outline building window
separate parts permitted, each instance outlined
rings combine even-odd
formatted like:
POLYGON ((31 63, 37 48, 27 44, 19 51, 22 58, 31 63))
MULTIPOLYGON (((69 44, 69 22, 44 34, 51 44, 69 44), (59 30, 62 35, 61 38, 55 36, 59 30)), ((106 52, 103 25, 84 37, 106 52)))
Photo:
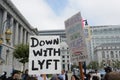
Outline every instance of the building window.
POLYGON ((69 56, 66 57, 69 58, 69 56))
POLYGON ((67 66, 69 71, 69 64, 67 66))
POLYGON ((120 56, 120 50, 119 52, 119 58, 120 56))
POLYGON ((112 50, 110 53, 111 54, 111 58, 114 58, 114 55, 112 50))
POLYGON ((102 58, 105 58, 105 53, 106 52, 102 51, 102 58))
POLYGON ((69 54, 69 51, 67 51, 67 54, 69 54))
POLYGON ((118 55, 116 53, 116 58, 118 58, 118 55))
POLYGON ((109 55, 107 55, 107 58, 109 58, 109 55))
POLYGON ((0 10, 0 34, 2 34, 2 30, 4 26, 4 23, 2 27, 3 14, 3 10, 1 8, 0 10))
POLYGON ((65 69, 65 64, 61 65, 63 66, 63 69, 65 69))
POLYGON ((69 60, 66 61, 69 63, 69 60))
POLYGON ((65 62, 65 60, 62 60, 62 62, 65 62))
POLYGON ((62 58, 65 58, 65 56, 62 56, 62 58))

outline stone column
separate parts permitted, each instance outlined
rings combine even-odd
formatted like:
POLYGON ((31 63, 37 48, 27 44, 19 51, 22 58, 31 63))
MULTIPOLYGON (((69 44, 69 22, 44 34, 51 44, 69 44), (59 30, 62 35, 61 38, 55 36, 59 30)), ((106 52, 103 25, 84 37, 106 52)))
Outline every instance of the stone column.
POLYGON ((20 43, 23 43, 23 27, 21 25, 20 32, 20 43))
POLYGON ((18 44, 18 25, 19 25, 16 21, 15 28, 16 26, 15 33, 16 31, 15 36, 15 45, 18 44))
POLYGON ((3 42, 6 43, 6 37, 5 39, 6 35, 5 37, 6 27, 7 20, 6 22, 7 18, 7 11, 5 9, 3 15, 2 28, 3 29, 2 32, 3 30, 2 34, 3 38, 3 42))
MULTIPOLYGON (((12 33, 14 28, 12 27, 14 27, 13 24, 13 19, 14 21, 13 16, 10 20, 10 29, 12 33)), ((11 35, 10 41, 10 45, 13 46, 13 32, 11 35)))
POLYGON ((27 42, 28 43, 29 43, 29 39, 30 35, 28 31, 27 42))
POLYGON ((26 44, 26 38, 27 32, 28 31, 24 30, 24 44, 26 44))

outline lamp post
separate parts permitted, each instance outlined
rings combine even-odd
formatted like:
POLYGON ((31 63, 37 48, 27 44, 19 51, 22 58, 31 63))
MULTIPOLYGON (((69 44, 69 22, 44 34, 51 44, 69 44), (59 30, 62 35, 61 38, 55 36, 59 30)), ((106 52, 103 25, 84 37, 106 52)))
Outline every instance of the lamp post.
POLYGON ((85 23, 85 25, 89 25, 88 24, 87 20, 83 20, 85 23))
POLYGON ((8 28, 5 33, 6 35, 6 40, 9 45, 11 43, 9 42, 11 37, 12 32, 11 32, 10 28, 8 28))

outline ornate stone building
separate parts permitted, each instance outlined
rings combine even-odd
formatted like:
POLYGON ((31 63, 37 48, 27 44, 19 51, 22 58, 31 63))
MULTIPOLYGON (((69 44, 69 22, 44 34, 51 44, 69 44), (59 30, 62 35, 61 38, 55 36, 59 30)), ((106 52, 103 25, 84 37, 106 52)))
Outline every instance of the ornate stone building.
POLYGON ((22 64, 19 63, 13 56, 13 54, 14 46, 20 43, 24 43, 25 44, 29 42, 29 36, 32 35, 37 35, 37 29, 34 29, 28 22, 24 17, 14 5, 10 0, 0 0, 0 73, 4 72, 2 71, 7 71, 8 75, 10 75, 10 73, 11 73, 13 69, 22 70, 22 64))
POLYGON ((120 43, 105 43, 107 44, 103 44, 101 45, 96 47, 94 53, 94 60, 98 62, 100 66, 102 65, 109 66, 107 65, 114 67, 115 64, 116 66, 116 61, 120 61, 120 43))

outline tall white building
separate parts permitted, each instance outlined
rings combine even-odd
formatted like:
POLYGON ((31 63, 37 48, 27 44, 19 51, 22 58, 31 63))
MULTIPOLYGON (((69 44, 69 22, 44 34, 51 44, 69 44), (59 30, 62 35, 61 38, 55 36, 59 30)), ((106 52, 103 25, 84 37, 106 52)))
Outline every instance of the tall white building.
POLYGON ((25 44, 29 42, 29 36, 31 35, 35 35, 37 34, 37 30, 33 28, 32 27, 22 15, 19 11, 10 0, 0 0, 0 44, 1 42, 0 47, 0 73, 3 73, 1 72, 6 71, 9 76, 10 74, 11 73, 13 69, 22 70, 23 65, 16 60, 13 56, 13 54, 14 46, 18 44, 23 43, 25 44), (10 32, 11 30, 12 34, 10 36, 10 42, 8 43, 6 39, 7 39, 6 31, 10 32))

